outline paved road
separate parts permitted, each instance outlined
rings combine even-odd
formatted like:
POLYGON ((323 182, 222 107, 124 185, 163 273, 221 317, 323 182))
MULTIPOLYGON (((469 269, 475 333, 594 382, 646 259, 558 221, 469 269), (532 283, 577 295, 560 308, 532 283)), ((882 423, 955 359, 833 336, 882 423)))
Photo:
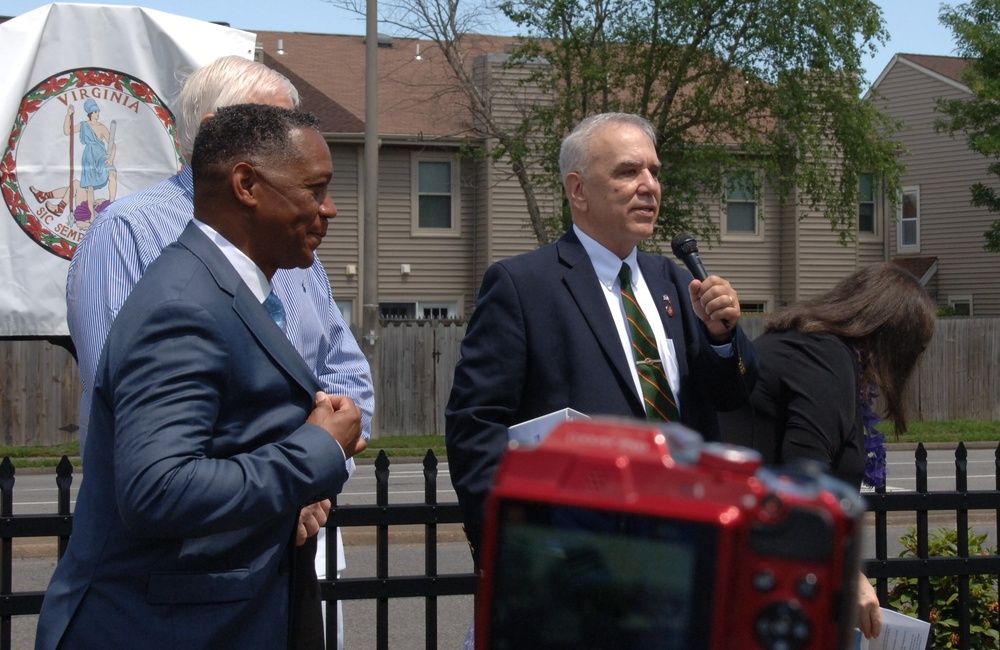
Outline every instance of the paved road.
MULTIPOLYGON (((15 514, 33 514, 54 512, 56 507, 56 493, 54 473, 27 473, 23 471, 16 476, 15 495, 15 514)), ((424 500, 424 471, 421 463, 396 461, 390 464, 390 503, 418 503, 424 500)), ((995 489, 996 483, 994 447, 969 449, 969 490, 995 489)), ((375 504, 375 469, 373 464, 360 465, 338 500, 341 505, 375 504)), ((889 469, 888 490, 915 490, 914 452, 910 450, 893 450, 887 453, 889 469)), ((955 488, 954 450, 930 450, 928 454, 929 490, 951 490, 955 488)), ((447 462, 440 462, 438 468, 438 482, 436 494, 439 503, 451 503, 457 500, 450 481, 447 462)), ((74 503, 79 486, 79 476, 70 491, 74 503)))

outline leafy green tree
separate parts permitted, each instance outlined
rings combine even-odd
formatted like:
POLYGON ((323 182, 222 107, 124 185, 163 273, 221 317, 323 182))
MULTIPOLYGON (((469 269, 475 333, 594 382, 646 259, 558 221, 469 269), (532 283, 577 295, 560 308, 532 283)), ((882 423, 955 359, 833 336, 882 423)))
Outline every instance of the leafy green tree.
MULTIPOLYGON (((1000 0, 973 0, 955 7, 943 5, 939 16, 942 23, 950 27, 956 39, 958 54, 969 59, 969 64, 964 73, 964 80, 972 92, 971 99, 938 100, 938 109, 948 117, 936 123, 938 131, 947 131, 953 135, 958 132, 964 133, 971 149, 991 160, 987 167, 989 175, 1000 177, 1000 0)), ((992 212, 1000 212, 1000 197, 996 189, 983 183, 975 183, 971 188, 971 205, 984 208, 992 212)), ((984 234, 986 251, 1000 252, 1000 219, 984 234)))
MULTIPOLYGON (((470 21, 482 16, 483 4, 463 8, 457 0, 381 0, 380 20, 410 33, 435 40, 456 72, 481 134, 498 142, 489 154, 510 161, 525 193, 535 236, 542 244, 560 235, 570 222, 565 200, 546 213, 539 207, 536 195, 561 196, 557 160, 559 143, 571 127, 588 115, 605 111, 627 111, 645 116, 658 127, 664 191, 657 236, 664 241, 682 229, 703 237, 716 237, 719 229, 708 208, 721 202, 727 178, 751 174, 776 190, 781 198, 806 202, 809 214, 822 214, 845 242, 855 235, 860 174, 868 172, 881 179, 890 197, 896 195, 901 169, 896 146, 888 137, 899 126, 861 97, 862 57, 886 41, 881 11, 871 0, 506 0, 495 6, 521 29, 520 46, 506 63, 507 69, 523 71, 522 83, 540 86, 551 101, 533 103, 514 125, 492 116, 490 101, 470 79, 462 51, 470 21)), ((335 4, 360 11, 356 0, 331 0, 335 4)))

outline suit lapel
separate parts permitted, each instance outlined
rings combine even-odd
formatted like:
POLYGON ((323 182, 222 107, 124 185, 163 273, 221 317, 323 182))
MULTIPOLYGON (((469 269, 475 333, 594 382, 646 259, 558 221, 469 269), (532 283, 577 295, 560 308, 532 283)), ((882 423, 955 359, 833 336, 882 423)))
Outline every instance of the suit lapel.
POLYGON ((233 297, 233 309, 240 317, 255 338, 273 359, 281 367, 311 396, 321 388, 312 370, 306 365, 301 356, 273 320, 217 246, 192 222, 183 231, 178 241, 190 250, 210 271, 221 290, 233 297))
POLYGON ((630 393, 634 401, 633 407, 642 408, 641 400, 635 391, 630 368, 621 344, 620 336, 608 309, 608 304, 587 253, 571 229, 556 243, 561 263, 568 268, 562 279, 579 308, 583 319, 611 363, 612 369, 619 377, 625 385, 631 387, 630 393))
POLYGON ((301 356, 247 286, 241 283, 234 297, 233 308, 262 346, 277 363, 311 395, 321 388, 312 370, 306 365, 301 356))

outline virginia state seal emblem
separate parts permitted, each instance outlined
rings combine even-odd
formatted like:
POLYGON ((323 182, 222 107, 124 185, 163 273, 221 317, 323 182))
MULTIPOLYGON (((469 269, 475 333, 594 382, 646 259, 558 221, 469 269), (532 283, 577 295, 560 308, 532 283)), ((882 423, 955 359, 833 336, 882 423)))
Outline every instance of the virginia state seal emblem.
POLYGON ((0 185, 8 210, 21 229, 39 245, 61 258, 70 259, 88 226, 112 200, 144 188, 177 171, 181 162, 173 115, 148 84, 132 76, 114 70, 83 68, 62 72, 42 81, 22 98, 0 165, 0 185))

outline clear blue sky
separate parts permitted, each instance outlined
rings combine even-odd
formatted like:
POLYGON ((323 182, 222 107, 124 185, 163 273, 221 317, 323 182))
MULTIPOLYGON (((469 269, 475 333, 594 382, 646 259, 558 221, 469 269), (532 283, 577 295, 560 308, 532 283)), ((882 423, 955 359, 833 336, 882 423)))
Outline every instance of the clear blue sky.
MULTIPOLYGON (((248 30, 297 31, 344 34, 364 34, 365 21, 356 15, 339 10, 323 0, 146 0, 142 2, 113 0, 88 4, 140 5, 163 11, 208 21, 227 22, 234 27, 248 30)), ((954 55, 954 45, 950 31, 938 22, 939 0, 876 0, 882 9, 891 39, 875 58, 864 60, 868 81, 874 81, 896 53, 954 55)), ((0 15, 18 15, 49 3, 40 0, 0 0, 0 15)), ((946 4, 958 5, 961 0, 952 0, 946 4)))

